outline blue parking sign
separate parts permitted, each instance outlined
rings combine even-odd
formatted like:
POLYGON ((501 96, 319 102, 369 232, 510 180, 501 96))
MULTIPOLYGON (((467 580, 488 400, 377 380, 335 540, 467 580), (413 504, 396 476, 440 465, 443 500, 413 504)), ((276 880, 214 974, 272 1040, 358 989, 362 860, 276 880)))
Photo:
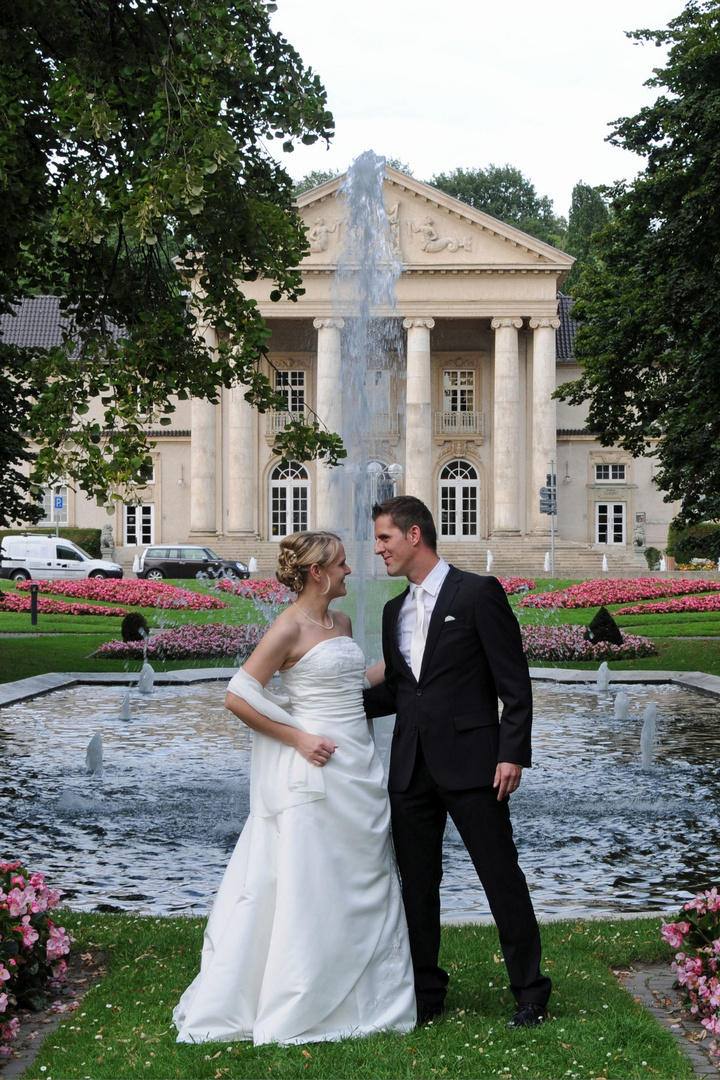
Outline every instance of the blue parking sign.
POLYGON ((54 509, 62 509, 64 500, 62 496, 54 496, 54 509))

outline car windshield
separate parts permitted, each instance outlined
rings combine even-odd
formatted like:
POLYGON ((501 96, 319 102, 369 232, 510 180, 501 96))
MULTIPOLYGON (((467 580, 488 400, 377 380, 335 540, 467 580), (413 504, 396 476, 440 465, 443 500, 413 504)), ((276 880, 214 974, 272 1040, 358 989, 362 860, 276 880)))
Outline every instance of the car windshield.
POLYGON ((209 548, 205 548, 204 550, 209 558, 215 560, 219 560, 220 558, 213 550, 209 548))
POLYGON ((89 561, 93 561, 94 557, 89 554, 89 553, 79 546, 80 545, 75 544, 75 548, 89 561))

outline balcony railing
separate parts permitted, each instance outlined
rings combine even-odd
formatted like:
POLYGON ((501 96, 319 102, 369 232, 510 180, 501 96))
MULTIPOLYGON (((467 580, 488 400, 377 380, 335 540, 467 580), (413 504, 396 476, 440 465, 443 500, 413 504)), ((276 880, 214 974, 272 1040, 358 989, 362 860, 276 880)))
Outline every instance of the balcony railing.
POLYGON ((482 412, 435 412, 435 436, 447 435, 453 437, 480 436, 484 435, 483 416, 482 412))
POLYGON ((307 413, 303 412, 283 412, 266 412, 265 417, 266 428, 265 432, 267 436, 274 436, 291 422, 296 421, 303 423, 309 423, 309 417, 307 413))
POLYGON ((376 436, 397 436, 399 432, 399 427, 398 414, 395 412, 375 412, 371 418, 368 427, 368 434, 376 436))

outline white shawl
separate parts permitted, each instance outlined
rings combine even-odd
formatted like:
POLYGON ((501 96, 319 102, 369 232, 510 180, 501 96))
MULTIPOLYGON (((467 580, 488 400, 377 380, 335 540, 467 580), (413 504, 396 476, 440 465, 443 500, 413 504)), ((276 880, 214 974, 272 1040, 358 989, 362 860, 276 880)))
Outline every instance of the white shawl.
MULTIPOLYGON (((322 768, 312 765, 293 748, 278 740, 254 731, 250 783, 250 812, 261 817, 273 816, 295 805, 325 798, 325 786, 322 768)), ((258 712, 275 722, 303 730, 303 726, 283 707, 289 704, 288 700, 272 693, 241 668, 233 677, 228 686, 228 692, 240 697, 258 712)))

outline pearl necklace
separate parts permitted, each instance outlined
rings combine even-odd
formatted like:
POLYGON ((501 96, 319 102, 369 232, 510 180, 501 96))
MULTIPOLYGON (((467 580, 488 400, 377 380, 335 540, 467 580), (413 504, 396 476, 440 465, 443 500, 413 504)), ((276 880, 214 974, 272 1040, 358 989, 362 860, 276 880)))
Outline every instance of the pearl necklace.
POLYGON ((334 621, 331 614, 328 611, 328 617, 330 620, 330 626, 328 627, 321 622, 308 615, 303 609, 299 607, 299 605, 296 601, 295 605, 296 609, 300 611, 308 620, 326 630, 332 630, 334 627, 334 621))

